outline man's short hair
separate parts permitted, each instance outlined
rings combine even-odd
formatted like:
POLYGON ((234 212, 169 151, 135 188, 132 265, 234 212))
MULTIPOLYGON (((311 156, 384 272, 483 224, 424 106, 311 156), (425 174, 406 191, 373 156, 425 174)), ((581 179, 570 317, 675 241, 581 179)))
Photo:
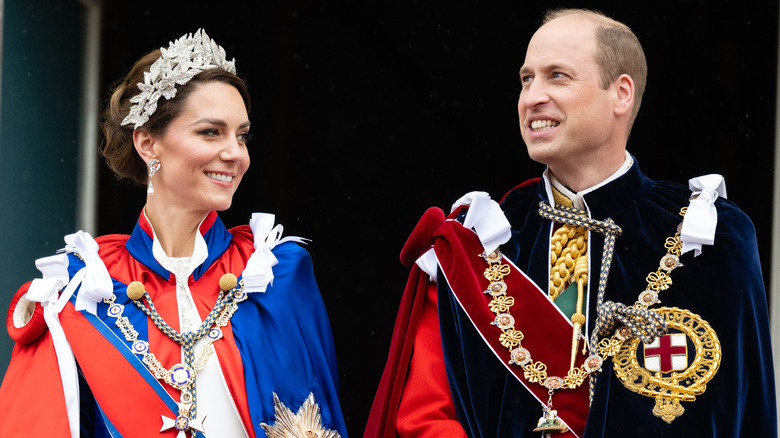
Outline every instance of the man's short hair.
POLYGON ((595 37, 596 47, 595 60, 601 71, 600 85, 606 90, 620 75, 627 74, 633 79, 635 87, 635 96, 634 105, 629 123, 629 132, 638 113, 647 80, 647 63, 645 55, 640 43, 635 35, 627 25, 608 17, 601 12, 584 9, 555 9, 547 12, 543 21, 543 25, 557 18, 568 16, 577 16, 588 20, 596 25, 595 37))

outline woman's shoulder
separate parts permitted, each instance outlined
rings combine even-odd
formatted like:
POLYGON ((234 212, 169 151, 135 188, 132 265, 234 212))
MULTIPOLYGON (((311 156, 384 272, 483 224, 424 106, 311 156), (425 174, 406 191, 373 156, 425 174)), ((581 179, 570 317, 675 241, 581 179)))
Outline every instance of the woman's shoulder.
POLYGON ((108 234, 106 235, 96 237, 95 240, 99 247, 99 256, 107 266, 111 266, 113 263, 124 259, 127 252, 126 243, 130 235, 118 234, 108 234))
POLYGON ((284 271, 297 277, 314 277, 314 266, 312 258, 308 250, 298 243, 290 241, 286 241, 276 246, 272 252, 279 261, 280 269, 283 265, 285 267, 279 270, 281 276, 284 271))
POLYGON ((252 231, 248 224, 244 224, 229 229, 229 231, 233 236, 234 240, 241 244, 247 244, 245 243, 253 244, 254 239, 252 231))
POLYGON ((125 245, 130 236, 125 234, 109 234, 96 237, 95 240, 98 244, 100 248, 101 257, 104 252, 110 252, 118 250, 125 247, 125 245))
POLYGON ((254 251, 254 237, 251 228, 247 225, 241 225, 228 229, 229 233, 232 235, 231 244, 234 248, 243 254, 248 258, 254 251))

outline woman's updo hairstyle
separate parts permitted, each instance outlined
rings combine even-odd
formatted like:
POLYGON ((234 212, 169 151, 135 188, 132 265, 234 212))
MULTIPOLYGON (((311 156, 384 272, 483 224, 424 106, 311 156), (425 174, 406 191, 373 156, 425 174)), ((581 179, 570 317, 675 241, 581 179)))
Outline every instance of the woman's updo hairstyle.
MULTIPOLYGON (((160 58, 161 53, 158 48, 139 59, 124 78, 117 83, 103 112, 101 123, 105 139, 105 143, 102 152, 107 164, 119 179, 127 178, 142 186, 147 184, 148 172, 146 164, 136 152, 133 142, 134 127, 133 123, 122 125, 123 121, 128 114, 133 103, 129 100, 141 92, 137 84, 144 82, 144 73, 149 71, 152 64, 160 58)), ((185 84, 176 86, 176 96, 170 99, 160 98, 157 102, 157 108, 146 123, 136 129, 143 129, 154 135, 164 135, 170 122, 180 115, 190 94, 201 84, 211 82, 220 82, 233 86, 240 93, 249 114, 250 108, 250 98, 245 80, 221 68, 210 68, 197 74, 185 84)))

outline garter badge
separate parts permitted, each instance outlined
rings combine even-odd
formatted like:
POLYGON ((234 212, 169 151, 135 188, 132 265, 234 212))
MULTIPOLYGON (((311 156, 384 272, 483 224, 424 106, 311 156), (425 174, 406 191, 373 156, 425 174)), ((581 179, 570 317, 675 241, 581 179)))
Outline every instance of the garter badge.
POLYGON ((652 411, 654 415, 670 423, 685 412, 681 401, 691 402, 706 390, 706 385, 717 372, 722 358, 720 343, 715 332, 708 323, 698 315, 678 308, 663 307, 655 310, 665 319, 670 332, 665 336, 657 338, 653 343, 639 348, 641 341, 637 338, 631 339, 623 344, 619 352, 612 358, 616 376, 626 388, 642 395, 655 398, 655 405, 652 411))

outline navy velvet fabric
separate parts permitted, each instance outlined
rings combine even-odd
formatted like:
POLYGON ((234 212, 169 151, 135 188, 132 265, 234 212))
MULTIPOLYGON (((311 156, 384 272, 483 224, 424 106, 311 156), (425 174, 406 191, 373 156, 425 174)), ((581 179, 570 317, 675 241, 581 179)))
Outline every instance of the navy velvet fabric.
MULTIPOLYGON (((716 202, 718 221, 714 246, 704 246, 701 256, 695 257, 692 250, 681 257, 682 266, 672 271, 673 286, 660 294, 661 305, 689 310, 708 322, 720 339, 722 354, 720 368, 703 393, 692 402, 681 402, 685 413, 669 424, 652 414, 655 399, 629 391, 614 375, 611 360, 606 361, 597 379, 595 395, 587 422, 585 437, 645 436, 706 437, 776 436, 775 394, 765 290, 761 273, 754 226, 747 216, 730 201, 720 198, 716 202)), ((439 288, 440 320, 446 367, 459 419, 471 437, 503 437, 536 436, 532 432, 541 413, 541 405, 504 368, 486 346, 454 298, 446 283, 441 282, 439 288)), ((690 190, 678 184, 650 180, 641 173, 635 161, 627 173, 584 197, 594 219, 612 218, 624 231, 617 239, 605 299, 631 305, 647 286, 646 275, 656 270, 665 251, 664 240, 673 235, 681 221, 680 208, 689 204, 690 190)), ((500 249, 543 289, 547 289, 550 222, 537 214, 539 201, 546 200, 544 182, 515 188, 503 200, 502 207, 512 226, 512 239, 500 249)), ((604 237, 597 233, 590 233, 591 290, 588 296, 587 333, 591 332, 596 316, 596 281, 600 267, 604 237)))

